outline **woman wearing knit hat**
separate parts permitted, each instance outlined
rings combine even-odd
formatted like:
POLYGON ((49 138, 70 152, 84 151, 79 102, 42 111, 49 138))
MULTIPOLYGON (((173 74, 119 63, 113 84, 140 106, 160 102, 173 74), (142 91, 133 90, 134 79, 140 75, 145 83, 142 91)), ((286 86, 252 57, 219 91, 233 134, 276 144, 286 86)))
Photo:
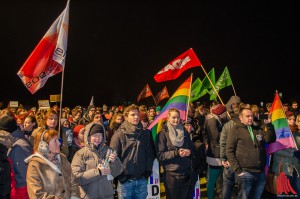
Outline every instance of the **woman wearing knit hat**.
POLYGON ((71 146, 70 145, 69 149, 68 159, 71 163, 74 156, 77 151, 84 147, 84 131, 85 133, 84 125, 77 125, 73 130, 73 140, 71 146))
POLYGON ((85 147, 76 152, 74 156, 71 164, 73 173, 79 180, 80 190, 80 194, 81 198, 89 198, 114 199, 114 189, 112 181, 117 176, 122 172, 122 164, 120 160, 110 147, 106 146, 103 127, 101 125, 94 122, 92 122, 85 126, 85 131, 84 135, 85 147))
POLYGON ((211 113, 207 115, 207 117, 204 126, 207 143, 207 152, 206 161, 208 165, 208 172, 207 189, 207 193, 208 199, 214 199, 214 193, 215 185, 217 188, 217 193, 221 194, 222 187, 221 183, 216 185, 218 177, 222 177, 222 166, 220 156, 220 136, 223 126, 227 119, 226 111, 226 107, 221 104, 212 104, 211 109, 211 113))

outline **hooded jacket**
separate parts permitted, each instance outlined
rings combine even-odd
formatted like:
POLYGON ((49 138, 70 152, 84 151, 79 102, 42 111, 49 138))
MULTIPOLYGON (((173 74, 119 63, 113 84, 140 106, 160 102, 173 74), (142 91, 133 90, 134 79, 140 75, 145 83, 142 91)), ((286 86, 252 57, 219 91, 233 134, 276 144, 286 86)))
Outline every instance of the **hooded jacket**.
POLYGON ((47 159, 38 152, 28 157, 24 162, 29 162, 26 179, 27 185, 27 189, 30 199, 41 198, 46 198, 57 199, 62 198, 67 199, 71 198, 72 199, 79 198, 79 189, 77 180, 72 173, 70 164, 65 155, 61 154, 58 155, 58 159, 60 159, 61 165, 60 169, 47 159))
MULTIPOLYGON (((114 198, 113 180, 108 180, 107 175, 101 175, 97 167, 99 163, 105 160, 106 156, 107 150, 112 148, 105 145, 105 135, 103 138, 98 148, 97 148, 92 144, 90 142, 90 133, 92 126, 99 125, 93 122, 88 124, 85 128, 84 140, 85 142, 85 147, 76 152, 71 163, 73 172, 75 176, 79 179, 80 191, 80 197, 88 199, 99 199, 114 198)), ((111 175, 114 177, 118 176, 122 171, 122 165, 120 160, 117 157, 114 162, 110 162, 109 164, 111 171, 111 175)))
POLYGON ((31 155, 33 151, 33 147, 31 143, 18 128, 16 131, 15 131, 11 134, 16 140, 12 147, 13 148, 10 148, 8 152, 8 156, 12 161, 12 166, 16 183, 15 187, 19 188, 25 186, 26 186, 26 174, 28 165, 24 162, 25 159, 31 155))

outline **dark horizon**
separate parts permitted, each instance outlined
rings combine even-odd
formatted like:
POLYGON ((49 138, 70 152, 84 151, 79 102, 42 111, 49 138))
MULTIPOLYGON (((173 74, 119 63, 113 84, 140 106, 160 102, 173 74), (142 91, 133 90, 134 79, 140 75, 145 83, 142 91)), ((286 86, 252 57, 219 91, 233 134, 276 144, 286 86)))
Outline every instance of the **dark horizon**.
MULTIPOLYGON (((217 80, 227 65, 237 94, 244 102, 258 105, 261 101, 265 103, 272 102, 276 89, 283 94, 282 103, 289 103, 293 100, 300 101, 296 81, 299 75, 295 72, 299 66, 299 45, 300 7, 298 2, 264 2, 238 3, 224 2, 217 4, 206 2, 188 0, 184 2, 174 1, 159 2, 119 1, 109 2, 79 1, 70 1, 70 9, 68 47, 65 69, 63 101, 63 106, 73 107, 77 105, 88 106, 93 95, 96 106, 121 104, 125 101, 138 104, 151 103, 152 98, 142 100, 137 103, 136 98, 144 86, 148 83, 154 95, 166 85, 170 96, 192 72, 195 80, 198 76, 202 81, 205 76, 200 66, 184 72, 178 79, 157 84, 152 77, 172 60, 189 48, 193 48, 196 54, 207 72, 215 68, 217 80)), ((32 95, 24 86, 17 74, 20 68, 54 21, 65 8, 67 1, 49 0, 42 1, 34 0, 3 3, 5 8, 0 15, 3 20, 3 28, 1 35, 3 45, 1 55, 2 65, 1 92, 0 99, 6 107, 8 101, 17 101, 24 105, 37 105, 37 100, 49 99, 49 95, 60 94, 61 80, 61 73, 48 79, 44 87, 32 95)), ((226 87, 219 92, 225 104, 234 93, 231 87, 226 87)), ((198 101, 209 101, 207 95, 198 101)), ((168 100, 164 100, 161 106, 168 100)))

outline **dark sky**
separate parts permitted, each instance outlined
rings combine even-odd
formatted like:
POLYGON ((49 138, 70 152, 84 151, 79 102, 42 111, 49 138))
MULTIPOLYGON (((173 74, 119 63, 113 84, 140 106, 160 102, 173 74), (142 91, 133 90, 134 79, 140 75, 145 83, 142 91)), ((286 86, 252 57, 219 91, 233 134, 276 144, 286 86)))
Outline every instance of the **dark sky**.
MULTIPOLYGON (((218 3, 200 0, 170 1, 104 1, 70 0, 70 11, 68 49, 65 70, 63 102, 63 106, 87 105, 93 95, 96 105, 109 104, 118 104, 125 101, 136 102, 136 97, 144 86, 148 83, 154 95, 166 85, 171 95, 192 72, 195 78, 204 79, 204 74, 200 66, 183 73, 178 79, 157 84, 152 77, 172 60, 189 48, 193 48, 207 72, 214 66, 217 79, 227 65, 236 91, 244 102, 254 103, 265 102, 273 102, 275 89, 283 93, 283 101, 289 102, 293 99, 299 100, 299 86, 298 81, 300 61, 300 30, 300 7, 298 1, 287 1, 236 3, 225 1, 218 3)), ((36 105, 38 99, 49 99, 49 94, 60 94, 61 74, 49 78, 45 86, 33 95, 28 91, 16 74, 20 68, 54 21, 64 9, 67 1, 63 0, 47 0, 9 1, 1 2, 1 59, 0 98, 5 104, 10 100, 16 100, 23 104, 36 105)), ((220 95, 225 103, 234 93, 230 86, 220 91, 220 95)), ((153 103, 153 99, 149 98, 139 103, 153 103)), ((202 99, 208 100, 208 95, 202 99)))

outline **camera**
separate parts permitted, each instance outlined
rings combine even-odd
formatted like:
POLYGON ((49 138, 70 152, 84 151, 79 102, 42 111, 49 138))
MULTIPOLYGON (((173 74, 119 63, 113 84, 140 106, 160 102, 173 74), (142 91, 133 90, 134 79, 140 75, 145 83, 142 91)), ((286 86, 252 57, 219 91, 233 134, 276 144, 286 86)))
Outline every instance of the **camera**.
POLYGON ((259 119, 257 120, 262 120, 269 119, 269 115, 265 113, 259 113, 257 118, 259 119))

